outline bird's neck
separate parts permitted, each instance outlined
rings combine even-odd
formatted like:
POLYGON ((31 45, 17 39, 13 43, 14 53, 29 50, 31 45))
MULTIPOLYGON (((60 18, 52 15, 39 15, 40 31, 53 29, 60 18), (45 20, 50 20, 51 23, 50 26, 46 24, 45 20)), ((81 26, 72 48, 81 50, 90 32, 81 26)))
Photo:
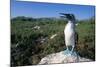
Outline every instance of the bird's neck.
POLYGON ((71 29, 75 29, 75 25, 74 21, 70 21, 69 19, 68 23, 67 23, 65 28, 71 29))
POLYGON ((75 22, 76 21, 68 20, 68 23, 70 23, 74 24, 75 22))
POLYGON ((71 25, 75 26, 75 21, 70 21, 69 19, 68 24, 71 25))

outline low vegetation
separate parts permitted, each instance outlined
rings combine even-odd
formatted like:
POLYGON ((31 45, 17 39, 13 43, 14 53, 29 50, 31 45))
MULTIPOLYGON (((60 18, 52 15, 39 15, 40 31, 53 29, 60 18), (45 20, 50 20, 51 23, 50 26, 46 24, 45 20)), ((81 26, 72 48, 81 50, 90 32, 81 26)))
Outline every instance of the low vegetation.
MULTIPOLYGON (((63 31, 66 24, 65 20, 64 19, 52 18, 37 18, 21 17, 15 17, 17 18, 12 18, 11 21, 11 66, 26 65, 38 64, 41 59, 42 58, 47 55, 53 53, 59 52, 65 50, 66 48, 64 40, 64 35, 63 31), (55 37, 51 39, 52 36, 54 35, 57 34, 55 37)), ((93 18, 91 19, 79 21, 78 22, 77 28, 76 29, 78 33, 79 37, 77 47, 76 45, 76 50, 81 57, 89 58, 90 59, 95 60, 95 21, 93 18)))

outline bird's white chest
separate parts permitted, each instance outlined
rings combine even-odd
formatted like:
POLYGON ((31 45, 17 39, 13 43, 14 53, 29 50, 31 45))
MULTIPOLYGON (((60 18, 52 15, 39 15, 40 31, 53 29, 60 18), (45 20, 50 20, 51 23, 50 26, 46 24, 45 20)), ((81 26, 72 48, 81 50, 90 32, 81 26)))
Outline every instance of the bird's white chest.
POLYGON ((68 23, 65 27, 64 33, 66 33, 66 35, 70 35, 74 33, 74 24, 72 23, 68 23))
POLYGON ((65 35, 65 39, 66 45, 74 45, 75 41, 74 35, 75 31, 74 28, 74 24, 72 23, 68 23, 65 27, 64 33, 65 35))

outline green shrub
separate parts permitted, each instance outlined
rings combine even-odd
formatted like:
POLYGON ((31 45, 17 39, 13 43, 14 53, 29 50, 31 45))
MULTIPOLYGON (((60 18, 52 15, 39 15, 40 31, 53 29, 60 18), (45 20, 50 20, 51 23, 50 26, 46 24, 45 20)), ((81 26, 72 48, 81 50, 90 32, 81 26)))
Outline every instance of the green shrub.
MULTIPOLYGON (((61 19, 49 18, 39 18, 37 19, 25 17, 16 17, 18 18, 11 19, 11 65, 14 66, 23 65, 27 65, 38 64, 41 59, 42 58, 47 55, 53 53, 59 52, 65 50, 66 48, 64 38, 64 33, 63 33, 65 25, 66 25, 65 20, 61 19), (53 35, 56 34, 58 35, 56 36, 52 39, 49 38, 53 35), (35 26, 40 26, 40 29, 34 29, 35 26)), ((95 32, 94 34, 95 30, 95 21, 91 19, 90 20, 86 21, 88 20, 82 21, 78 21, 78 25, 76 29, 78 33, 79 39, 78 38, 78 43, 76 47, 76 49, 78 53, 80 56, 94 60, 95 60, 95 32)))

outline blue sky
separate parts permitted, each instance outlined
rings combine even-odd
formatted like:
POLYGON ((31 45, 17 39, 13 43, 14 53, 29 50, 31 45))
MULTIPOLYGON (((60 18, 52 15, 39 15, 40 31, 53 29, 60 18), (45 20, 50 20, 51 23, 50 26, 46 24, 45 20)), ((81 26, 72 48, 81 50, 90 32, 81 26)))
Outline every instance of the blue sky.
POLYGON ((80 20, 91 18, 93 16, 95 16, 95 7, 94 6, 90 6, 84 5, 85 6, 81 5, 75 5, 67 4, 69 5, 65 4, 56 4, 44 3, 30 2, 26 2, 22 1, 24 2, 19 1, 11 0, 11 18, 19 16, 34 17, 32 18, 36 17, 34 18, 47 17, 58 17, 61 15, 58 13, 71 13, 75 14, 76 18, 80 20))

